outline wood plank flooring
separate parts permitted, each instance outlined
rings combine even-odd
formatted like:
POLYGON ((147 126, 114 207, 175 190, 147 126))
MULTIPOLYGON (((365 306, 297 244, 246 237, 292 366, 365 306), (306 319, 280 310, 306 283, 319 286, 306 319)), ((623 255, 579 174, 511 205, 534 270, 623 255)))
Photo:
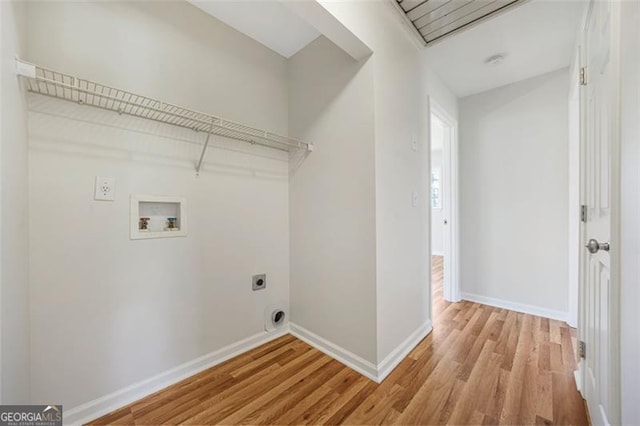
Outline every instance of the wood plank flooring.
POLYGON ((94 425, 119 424, 153 425, 168 424, 422 424, 563 424, 588 425, 583 401, 576 390, 573 375, 575 365, 573 332, 565 323, 468 302, 448 303, 442 297, 442 257, 433 257, 433 287, 434 329, 384 381, 378 385, 293 337, 285 336, 212 368, 94 421, 94 425))

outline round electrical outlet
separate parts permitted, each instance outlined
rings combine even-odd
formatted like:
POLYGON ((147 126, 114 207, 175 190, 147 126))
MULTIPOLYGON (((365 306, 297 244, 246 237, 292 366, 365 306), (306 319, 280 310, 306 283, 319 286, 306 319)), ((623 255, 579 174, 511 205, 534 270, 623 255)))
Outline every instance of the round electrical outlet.
POLYGON ((266 287, 266 274, 257 274, 259 275, 254 275, 252 278, 252 289, 253 291, 265 289, 266 287))

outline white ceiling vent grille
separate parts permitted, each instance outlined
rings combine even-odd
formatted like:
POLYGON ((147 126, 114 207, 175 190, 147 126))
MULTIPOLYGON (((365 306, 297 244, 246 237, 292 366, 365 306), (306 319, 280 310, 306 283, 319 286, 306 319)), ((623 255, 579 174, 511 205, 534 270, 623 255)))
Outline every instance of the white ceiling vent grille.
POLYGON ((401 9, 427 45, 431 44, 503 11, 509 8, 522 3, 527 0, 396 0, 401 9))

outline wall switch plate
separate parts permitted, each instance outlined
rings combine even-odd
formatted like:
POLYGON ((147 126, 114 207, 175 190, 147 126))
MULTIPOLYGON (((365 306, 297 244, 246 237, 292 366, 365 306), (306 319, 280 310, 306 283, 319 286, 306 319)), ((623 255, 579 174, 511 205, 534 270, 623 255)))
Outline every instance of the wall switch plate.
POLYGON ((266 274, 256 274, 258 275, 253 275, 252 280, 252 290, 254 291, 261 290, 266 288, 266 274))
POLYGON ((414 192, 412 192, 411 202, 413 207, 416 207, 418 204, 418 194, 415 190, 414 192))
POLYGON ((109 177, 104 177, 96 176, 95 185, 94 199, 96 200, 115 201, 115 178, 109 177))
POLYGON ((417 151, 418 149, 418 141, 416 137, 414 136, 413 138, 412 136, 411 147, 413 151, 417 151))

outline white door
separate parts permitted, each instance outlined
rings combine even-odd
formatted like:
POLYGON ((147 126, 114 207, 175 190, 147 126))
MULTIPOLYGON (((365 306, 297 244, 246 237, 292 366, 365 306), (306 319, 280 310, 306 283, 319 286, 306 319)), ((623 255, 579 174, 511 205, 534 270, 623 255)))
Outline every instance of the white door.
POLYGON ((583 90, 584 99, 583 176, 582 180, 583 202, 586 207, 586 221, 583 227, 585 246, 583 260, 580 337, 585 343, 586 355, 581 368, 583 372, 583 390, 594 425, 619 423, 617 353, 617 316, 618 310, 616 280, 612 278, 616 271, 613 261, 616 244, 612 241, 616 200, 613 184, 617 167, 617 125, 618 103, 617 28, 616 15, 618 8, 614 1, 604 0, 591 1, 591 9, 586 22, 584 38, 584 63, 586 67, 587 83, 583 90))

